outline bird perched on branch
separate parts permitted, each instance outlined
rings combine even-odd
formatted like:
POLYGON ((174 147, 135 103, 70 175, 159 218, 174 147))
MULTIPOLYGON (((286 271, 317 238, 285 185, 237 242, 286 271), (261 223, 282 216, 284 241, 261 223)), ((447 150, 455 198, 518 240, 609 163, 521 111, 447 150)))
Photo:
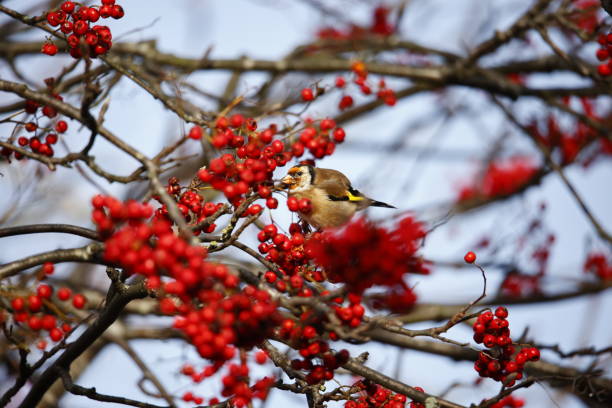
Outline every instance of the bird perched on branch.
POLYGON ((288 188, 289 197, 295 197, 299 199, 305 198, 310 200, 313 209, 307 213, 300 212, 301 218, 317 229, 341 226, 347 223, 357 211, 362 210, 371 206, 377 207, 396 208, 388 204, 371 199, 352 187, 350 180, 342 173, 336 170, 319 168, 308 165, 300 165, 291 168, 281 182, 284 188, 288 188))

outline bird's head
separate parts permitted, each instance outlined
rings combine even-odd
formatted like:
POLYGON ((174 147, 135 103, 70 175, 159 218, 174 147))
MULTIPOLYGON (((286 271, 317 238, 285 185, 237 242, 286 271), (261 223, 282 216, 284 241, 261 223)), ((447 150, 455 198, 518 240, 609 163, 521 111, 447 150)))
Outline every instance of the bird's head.
POLYGON ((298 166, 295 166, 290 169, 289 170, 286 176, 281 179, 282 186, 288 189, 292 192, 296 192, 305 190, 309 188, 312 184, 314 180, 314 174, 315 172, 314 167, 306 165, 302 165, 298 166))

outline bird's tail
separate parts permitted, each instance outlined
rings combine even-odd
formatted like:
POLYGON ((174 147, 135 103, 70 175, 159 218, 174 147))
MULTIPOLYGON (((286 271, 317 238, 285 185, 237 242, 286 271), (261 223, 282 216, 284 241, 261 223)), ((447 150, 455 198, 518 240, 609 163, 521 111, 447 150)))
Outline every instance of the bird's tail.
POLYGON ((372 203, 371 201, 370 206, 378 207, 391 208, 396 209, 396 207, 380 201, 372 200, 372 203))

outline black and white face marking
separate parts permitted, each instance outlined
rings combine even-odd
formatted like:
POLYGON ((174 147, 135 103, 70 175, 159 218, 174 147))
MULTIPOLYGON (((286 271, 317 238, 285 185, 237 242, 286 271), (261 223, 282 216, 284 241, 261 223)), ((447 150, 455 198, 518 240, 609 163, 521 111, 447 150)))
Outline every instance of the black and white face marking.
POLYGON ((288 171, 288 175, 283 179, 283 183, 288 184, 291 192, 298 192, 306 190, 311 187, 314 177, 314 168, 307 166, 295 166, 288 171))

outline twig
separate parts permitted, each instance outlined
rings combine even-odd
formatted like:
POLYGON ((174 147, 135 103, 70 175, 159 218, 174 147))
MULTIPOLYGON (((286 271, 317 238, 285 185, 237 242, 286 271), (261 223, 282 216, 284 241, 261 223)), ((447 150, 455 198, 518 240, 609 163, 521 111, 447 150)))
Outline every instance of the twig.
POLYGON ((58 369, 65 389, 72 394, 77 395, 84 396, 95 401, 108 402, 131 406, 142 408, 170 408, 167 406, 161 406, 130 399, 129 398, 107 395, 98 393, 95 387, 86 388, 73 383, 72 379, 67 371, 63 369, 58 369))

